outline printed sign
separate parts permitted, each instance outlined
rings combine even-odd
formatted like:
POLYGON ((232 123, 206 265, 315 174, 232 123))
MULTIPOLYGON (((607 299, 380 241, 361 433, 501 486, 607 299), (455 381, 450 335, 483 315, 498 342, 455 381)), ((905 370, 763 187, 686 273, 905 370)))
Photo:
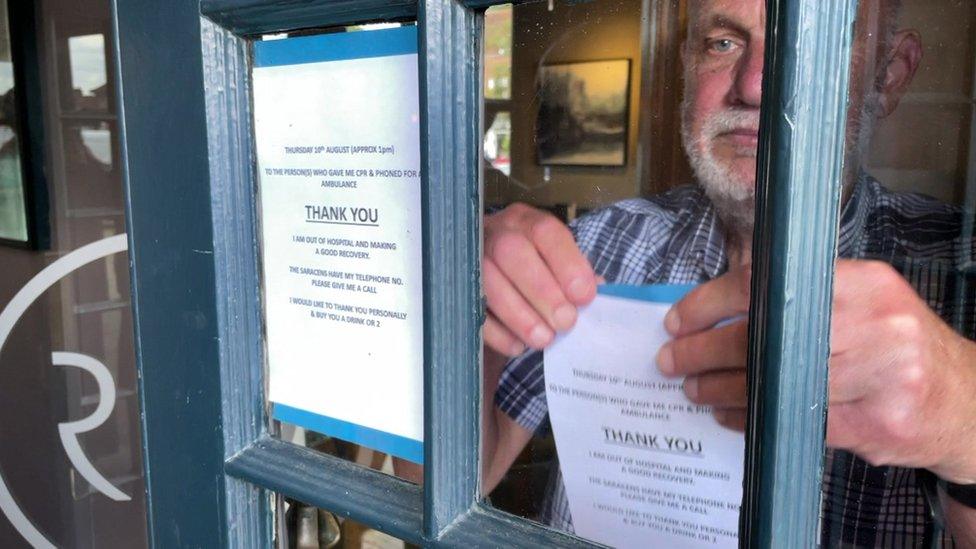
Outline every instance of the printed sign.
POLYGON ((423 453, 423 329, 418 60, 416 26, 332 34, 256 42, 254 46, 254 109, 261 203, 262 248, 270 398, 275 418, 419 463, 423 453))
POLYGON ((682 392, 682 380, 665 378, 653 364, 654 356, 669 338, 662 321, 673 303, 691 289, 685 286, 635 286, 603 285, 596 300, 581 311, 574 330, 560 337, 545 355, 546 396, 575 534, 619 549, 651 547, 710 549, 738 547, 738 527, 743 480, 744 436, 717 424, 709 407, 692 404, 682 392))

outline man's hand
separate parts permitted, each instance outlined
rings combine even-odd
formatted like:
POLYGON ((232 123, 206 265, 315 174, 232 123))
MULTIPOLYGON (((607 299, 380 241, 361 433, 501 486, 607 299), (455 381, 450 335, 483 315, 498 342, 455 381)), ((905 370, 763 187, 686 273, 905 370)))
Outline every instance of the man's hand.
POLYGON ((577 319, 577 307, 587 304, 595 298, 597 281, 592 268, 577 246, 569 229, 554 216, 522 204, 515 204, 485 219, 484 234, 483 281, 489 313, 484 326, 484 340, 487 345, 504 356, 516 356, 527 348, 543 349, 553 341, 556 333, 570 329, 577 319))
MULTIPOLYGON (((959 483, 976 483, 976 344, 960 336, 930 310, 913 289, 890 265, 874 261, 839 260, 836 273, 829 372, 828 446, 847 449, 871 463, 929 469, 941 477, 959 483)), ((743 430, 745 422, 745 369, 747 334, 744 320, 716 329, 715 324, 748 312, 749 272, 736 270, 696 288, 670 311, 665 325, 676 338, 658 354, 659 367, 666 375, 686 375, 685 392, 692 401, 713 406, 720 424, 743 430)))
POLYGON ((665 327, 675 339, 661 348, 657 358, 658 365, 663 374, 671 376, 685 376, 684 389, 691 402, 712 406, 715 417, 720 424, 736 430, 744 430, 746 419, 746 359, 748 336, 747 316, 749 305, 751 270, 747 268, 736 268, 713 280, 697 287, 671 309, 665 319, 665 327), (731 319, 738 319, 719 327, 715 325, 731 319))
POLYGON ((895 270, 884 262, 838 261, 832 321, 827 445, 848 449, 870 463, 925 468, 947 480, 962 483, 976 483, 976 345, 958 334, 942 321, 895 270))

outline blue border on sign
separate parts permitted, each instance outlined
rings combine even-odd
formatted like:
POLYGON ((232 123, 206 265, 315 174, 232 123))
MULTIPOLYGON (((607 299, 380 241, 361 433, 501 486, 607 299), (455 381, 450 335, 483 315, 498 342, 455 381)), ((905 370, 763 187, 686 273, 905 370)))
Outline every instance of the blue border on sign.
POLYGON ((416 26, 404 26, 397 28, 347 32, 260 41, 256 41, 253 48, 255 68, 289 65, 412 54, 418 53, 418 32, 416 26))
POLYGON ((423 464, 423 442, 322 415, 274 402, 272 416, 278 420, 306 428, 319 433, 357 444, 419 464, 423 464))
POLYGON ((635 285, 613 284, 604 284, 597 287, 598 294, 603 295, 643 301, 663 303, 676 303, 697 286, 693 284, 673 285, 635 285))

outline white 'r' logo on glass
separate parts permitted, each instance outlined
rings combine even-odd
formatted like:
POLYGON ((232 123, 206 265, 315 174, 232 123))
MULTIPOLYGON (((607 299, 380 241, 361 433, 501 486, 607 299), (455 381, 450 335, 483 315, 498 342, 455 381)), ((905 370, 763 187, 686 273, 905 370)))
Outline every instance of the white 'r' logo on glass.
MULTIPOLYGON (((52 363, 57 366, 71 366, 84 369, 95 377, 100 396, 96 410, 87 417, 76 421, 60 423, 58 427, 61 440, 67 455, 76 470, 97 490, 113 500, 120 501, 130 500, 129 496, 122 492, 97 471, 80 447, 77 436, 97 428, 108 419, 114 407, 116 396, 116 388, 111 373, 105 365, 95 358, 82 354, 66 352, 53 352, 52 363)), ((31 304, 49 288, 71 273, 83 266, 100 259, 127 250, 127 239, 125 233, 98 241, 80 248, 59 259, 41 271, 20 290, 0 314, 0 350, 1 352, 14 326, 31 304)), ((0 473, 0 508, 20 534, 36 548, 54 548, 53 544, 33 525, 14 500, 4 479, 0 473)))

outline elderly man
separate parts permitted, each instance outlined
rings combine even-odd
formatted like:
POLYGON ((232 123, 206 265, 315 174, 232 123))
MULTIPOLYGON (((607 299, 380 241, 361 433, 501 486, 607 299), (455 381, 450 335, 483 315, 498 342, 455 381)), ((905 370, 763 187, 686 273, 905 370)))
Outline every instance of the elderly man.
MULTIPOLYGON (((492 489, 546 418, 541 353, 559 332, 572 329, 579 307, 593 300, 600 279, 618 283, 703 283, 669 312, 664 324, 674 338, 655 358, 665 376, 687 376, 683 388, 691 401, 713 406, 716 419, 729 428, 743 430, 746 404, 746 321, 716 327, 721 320, 746 315, 748 307, 756 159, 765 33, 765 3, 761 0, 691 0, 689 8, 689 35, 683 50, 685 77, 682 138, 699 185, 680 187, 649 200, 628 200, 595 212, 568 228, 549 215, 519 204, 485 219, 484 283, 489 312, 483 331, 487 347, 485 399, 498 405, 485 411, 485 488, 492 489)), ((976 478, 976 345, 946 324, 961 306, 951 296, 962 218, 957 210, 920 196, 893 194, 859 169, 860 154, 878 120, 893 112, 922 59, 920 37, 912 30, 896 31, 897 0, 864 0, 861 7, 853 65, 848 147, 832 321, 826 468, 822 543, 831 546, 919 546, 932 540, 933 530, 919 470, 924 469, 955 485, 939 494, 953 538, 964 546, 976 546, 976 509, 969 506, 976 478)), ((559 475, 554 476, 542 519, 559 528, 573 529, 559 475)), ((972 300, 963 301, 966 336, 973 337, 972 300)))

